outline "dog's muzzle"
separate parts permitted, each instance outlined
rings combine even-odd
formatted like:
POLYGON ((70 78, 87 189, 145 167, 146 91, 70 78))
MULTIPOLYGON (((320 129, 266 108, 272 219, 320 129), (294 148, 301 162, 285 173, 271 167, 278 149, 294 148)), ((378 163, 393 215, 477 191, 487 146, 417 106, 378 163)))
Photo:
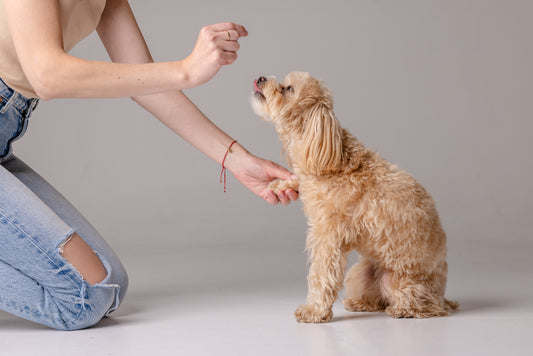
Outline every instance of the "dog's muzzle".
POLYGON ((266 78, 263 76, 260 77, 254 81, 254 87, 255 95, 261 98, 261 99, 265 99, 265 97, 262 91, 262 89, 263 85, 267 82, 267 78, 266 78))

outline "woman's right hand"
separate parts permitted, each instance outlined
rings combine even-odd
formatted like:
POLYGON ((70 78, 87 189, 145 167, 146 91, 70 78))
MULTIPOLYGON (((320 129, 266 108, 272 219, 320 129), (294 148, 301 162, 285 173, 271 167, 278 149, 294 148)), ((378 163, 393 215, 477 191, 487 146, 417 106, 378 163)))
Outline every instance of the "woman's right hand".
POLYGON ((203 27, 200 32, 196 45, 190 55, 181 62, 181 68, 186 78, 186 87, 190 88, 198 86, 207 82, 220 70, 221 66, 231 64, 237 59, 237 52, 240 47, 238 41, 239 37, 244 37, 249 34, 242 25, 231 23, 221 23, 203 27))

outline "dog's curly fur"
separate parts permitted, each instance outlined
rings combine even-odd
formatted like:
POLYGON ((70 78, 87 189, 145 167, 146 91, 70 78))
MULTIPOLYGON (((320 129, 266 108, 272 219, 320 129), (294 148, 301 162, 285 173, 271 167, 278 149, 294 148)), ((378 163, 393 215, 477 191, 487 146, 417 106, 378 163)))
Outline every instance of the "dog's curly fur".
POLYGON ((341 127, 333 112, 331 92, 320 81, 303 72, 292 72, 280 84, 273 78, 260 77, 254 84, 255 91, 252 97, 252 105, 256 114, 273 123, 281 139, 290 166, 298 177, 298 181, 274 181, 270 187, 276 191, 292 188, 299 191, 309 225, 307 247, 311 263, 308 278, 308 294, 306 304, 297 308, 295 315, 298 322, 328 322, 332 317, 332 306, 342 288, 349 250, 357 250, 361 259, 349 270, 344 282, 346 298, 342 301, 348 311, 384 311, 396 318, 422 318, 449 315, 450 310, 458 308, 458 304, 444 298, 447 277, 446 238, 432 196, 410 175, 366 148, 346 130, 341 127))

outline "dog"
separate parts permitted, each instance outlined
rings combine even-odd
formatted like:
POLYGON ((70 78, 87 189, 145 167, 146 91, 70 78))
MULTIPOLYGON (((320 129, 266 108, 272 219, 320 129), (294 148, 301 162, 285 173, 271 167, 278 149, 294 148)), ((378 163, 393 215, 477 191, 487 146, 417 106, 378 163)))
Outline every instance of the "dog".
POLYGON ((306 242, 306 248, 311 262, 308 275, 308 293, 306 303, 295 310, 297 322, 312 323, 329 322, 332 317, 332 306, 344 284, 345 288, 344 308, 349 311, 385 311, 394 318, 425 318, 451 315, 450 311, 458 308, 459 304, 444 297, 447 282, 446 237, 432 197, 412 176, 368 149, 345 129, 341 127, 333 111, 332 94, 323 83, 304 72, 291 72, 280 84, 272 77, 260 77, 255 80, 251 103, 254 112, 265 120, 273 123, 282 143, 289 165, 299 179, 287 181, 274 180, 268 187, 276 192, 291 188, 299 192, 309 226, 306 242), (359 262, 350 268, 344 280, 348 252, 353 250, 359 253, 359 262))

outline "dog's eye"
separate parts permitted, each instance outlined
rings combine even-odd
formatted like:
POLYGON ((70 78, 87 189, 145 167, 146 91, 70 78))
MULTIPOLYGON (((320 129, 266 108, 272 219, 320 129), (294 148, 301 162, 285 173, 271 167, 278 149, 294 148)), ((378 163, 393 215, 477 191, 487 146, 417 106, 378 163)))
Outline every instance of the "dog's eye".
POLYGON ((291 92, 291 94, 294 90, 292 86, 286 86, 288 87, 284 87, 283 90, 285 92, 291 92))

